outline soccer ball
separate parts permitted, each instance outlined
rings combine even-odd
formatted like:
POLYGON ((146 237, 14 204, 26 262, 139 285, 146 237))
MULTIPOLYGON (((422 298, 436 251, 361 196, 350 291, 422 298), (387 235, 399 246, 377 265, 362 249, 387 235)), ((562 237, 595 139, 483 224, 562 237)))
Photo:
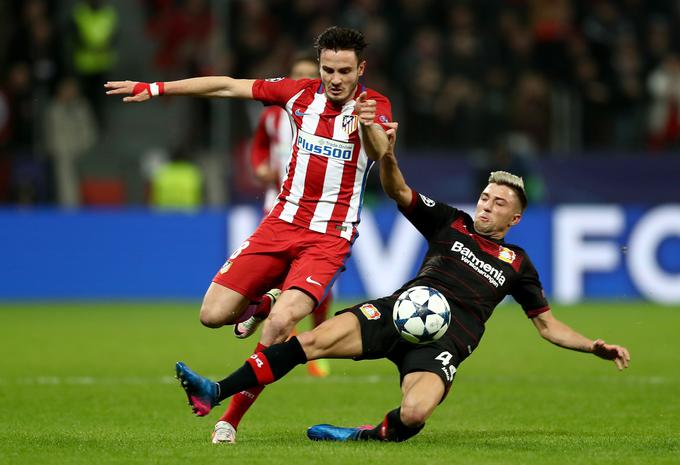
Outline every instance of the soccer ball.
POLYGON ((451 316, 449 304, 444 296, 437 290, 427 286, 415 286, 404 291, 395 302, 393 310, 393 321, 398 332, 407 341, 417 344, 423 344, 435 341, 442 337, 448 328, 451 316))

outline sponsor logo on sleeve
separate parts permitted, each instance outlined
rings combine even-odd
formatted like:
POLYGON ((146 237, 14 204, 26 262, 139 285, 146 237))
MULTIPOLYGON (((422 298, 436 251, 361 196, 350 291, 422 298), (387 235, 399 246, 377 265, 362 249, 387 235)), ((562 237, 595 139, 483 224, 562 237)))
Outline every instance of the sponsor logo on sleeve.
POLYGON ((368 320, 378 320, 381 316, 381 314, 379 310, 372 304, 365 304, 360 307, 360 309, 364 315, 368 320))
POLYGON ((432 207, 434 206, 436 202, 433 200, 427 197, 422 194, 419 194, 424 204, 428 207, 432 207))
POLYGON ((380 122, 384 123, 388 123, 389 122, 388 118, 384 115, 380 115, 378 118, 380 122))

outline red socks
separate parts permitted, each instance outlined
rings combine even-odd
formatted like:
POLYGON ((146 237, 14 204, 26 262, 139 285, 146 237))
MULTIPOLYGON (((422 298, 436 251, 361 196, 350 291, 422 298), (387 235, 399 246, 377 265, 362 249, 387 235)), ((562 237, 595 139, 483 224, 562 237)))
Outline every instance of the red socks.
MULTIPOLYGON (((261 385, 238 393, 233 396, 226 411, 219 420, 229 422, 236 430, 242 418, 252 405, 261 393, 265 386, 261 385)), ((259 343, 258 343, 254 353, 254 355, 266 348, 267 347, 259 343)), ((250 357, 248 361, 252 360, 250 357)))
POLYGON ((264 319, 268 316, 271 311, 272 307, 272 300, 270 296, 266 294, 263 294, 261 302, 257 306, 254 312, 254 316, 264 319))

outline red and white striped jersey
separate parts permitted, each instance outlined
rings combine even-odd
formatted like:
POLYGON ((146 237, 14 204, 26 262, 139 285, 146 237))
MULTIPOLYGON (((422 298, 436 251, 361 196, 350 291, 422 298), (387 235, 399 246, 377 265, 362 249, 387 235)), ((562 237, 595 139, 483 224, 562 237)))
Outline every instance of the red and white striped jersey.
POLYGON ((288 160, 291 154, 292 133, 290 121, 286 112, 281 107, 271 106, 264 109, 260 117, 254 133, 251 149, 251 164, 254 170, 260 165, 265 164, 278 174, 278 181, 276 186, 269 185, 266 189, 263 207, 266 212, 270 211, 275 204, 282 184, 286 177, 288 160))
MULTIPOLYGON (((362 144, 358 123, 358 117, 354 112, 356 102, 353 98, 341 106, 327 100, 320 78, 295 80, 287 78, 271 80, 256 80, 252 87, 253 97, 267 105, 282 106, 288 115, 292 131, 292 145, 285 178, 277 202, 269 214, 286 221, 318 232, 339 236, 352 241, 360 218, 360 213, 367 175, 373 163, 367 156, 362 144)), ((390 101, 382 95, 359 84, 354 97, 366 90, 368 99, 376 100, 377 105, 375 122, 382 125, 392 120, 390 101)))

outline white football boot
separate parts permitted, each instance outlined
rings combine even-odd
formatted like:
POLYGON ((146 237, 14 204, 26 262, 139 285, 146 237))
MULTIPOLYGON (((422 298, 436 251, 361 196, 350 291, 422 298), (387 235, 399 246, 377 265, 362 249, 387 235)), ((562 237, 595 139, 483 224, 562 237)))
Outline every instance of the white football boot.
POLYGON ((236 431, 233 426, 229 423, 225 421, 218 421, 215 426, 212 435, 212 444, 231 444, 235 443, 236 431))
MULTIPOLYGON (((269 313, 267 311, 267 315, 259 316, 254 315, 244 321, 239 323, 234 326, 234 333, 237 338, 244 339, 252 335, 257 329, 260 324, 265 320, 269 313)), ((276 289, 272 289, 264 294, 269 297, 271 301, 270 308, 270 312, 273 307, 283 291, 276 289)))

